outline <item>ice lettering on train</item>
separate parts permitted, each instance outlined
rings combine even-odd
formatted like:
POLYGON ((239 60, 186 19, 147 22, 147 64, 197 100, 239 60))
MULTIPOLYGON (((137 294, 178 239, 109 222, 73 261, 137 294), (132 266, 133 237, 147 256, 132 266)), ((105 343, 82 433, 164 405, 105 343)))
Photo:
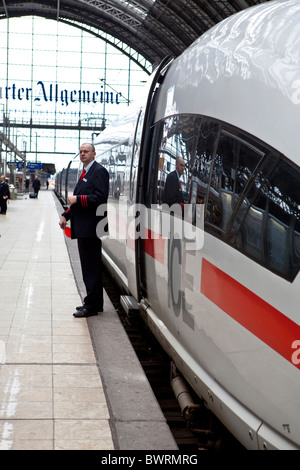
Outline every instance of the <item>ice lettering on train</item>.
POLYGON ((169 306, 172 305, 175 316, 179 317, 182 306, 183 293, 181 288, 182 282, 181 283, 182 275, 182 264, 181 245, 181 241, 178 234, 174 234, 174 239, 170 238, 168 242, 168 270, 169 276, 168 280, 169 288, 168 290, 169 294, 169 306))
POLYGON ((185 293, 182 287, 182 273, 186 271, 184 268, 184 261, 182 255, 182 241, 177 233, 173 231, 172 234, 168 240, 168 305, 173 311, 177 319, 182 313, 182 321, 194 331, 194 316, 188 310, 188 305, 185 298, 185 293))

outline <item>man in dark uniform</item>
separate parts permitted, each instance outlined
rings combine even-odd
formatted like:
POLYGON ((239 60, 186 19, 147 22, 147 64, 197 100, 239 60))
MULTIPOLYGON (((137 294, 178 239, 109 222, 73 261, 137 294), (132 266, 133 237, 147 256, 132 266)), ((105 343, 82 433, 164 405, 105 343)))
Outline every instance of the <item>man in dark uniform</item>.
POLYGON ((77 239, 83 279, 86 289, 87 294, 84 300, 83 306, 77 307, 76 311, 73 315, 77 318, 88 317, 103 311, 103 287, 102 282, 101 239, 97 237, 96 228, 99 222, 103 217, 97 216, 96 212, 99 205, 107 203, 109 184, 109 175, 106 169, 101 165, 95 161, 96 152, 94 146, 89 143, 81 144, 80 151, 80 159, 84 166, 84 169, 80 179, 75 187, 73 195, 68 198, 69 209, 62 214, 59 224, 62 229, 65 229, 68 220, 71 220, 71 239, 77 239))
POLYGON ((0 179, 0 213, 3 215, 5 215, 7 210, 7 201, 9 198, 9 188, 8 184, 5 179, 5 176, 2 175, 0 179))
POLYGON ((178 157, 176 160, 176 169, 168 174, 165 185, 163 198, 163 202, 171 206, 174 204, 180 204, 181 208, 183 208, 183 198, 181 189, 181 185, 180 178, 183 174, 185 167, 185 163, 182 157, 178 157))
POLYGON ((38 198, 38 194, 40 189, 41 183, 40 185, 40 181, 38 177, 39 176, 36 176, 32 183, 34 191, 35 195, 36 193, 36 198, 38 198))

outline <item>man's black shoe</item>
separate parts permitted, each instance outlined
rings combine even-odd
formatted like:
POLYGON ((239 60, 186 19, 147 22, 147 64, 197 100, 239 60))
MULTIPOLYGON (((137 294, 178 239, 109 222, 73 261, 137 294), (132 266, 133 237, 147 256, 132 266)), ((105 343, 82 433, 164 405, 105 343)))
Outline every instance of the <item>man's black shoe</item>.
MULTIPOLYGON (((85 305, 80 305, 82 306, 77 306, 76 309, 78 311, 83 310, 81 309, 85 308, 85 305)), ((98 313, 102 313, 103 311, 103 306, 102 308, 98 310, 98 313)))
POLYGON ((72 314, 76 318, 86 318, 91 316, 95 316, 98 315, 98 312, 95 312, 89 311, 85 308, 80 309, 82 310, 78 310, 72 314))

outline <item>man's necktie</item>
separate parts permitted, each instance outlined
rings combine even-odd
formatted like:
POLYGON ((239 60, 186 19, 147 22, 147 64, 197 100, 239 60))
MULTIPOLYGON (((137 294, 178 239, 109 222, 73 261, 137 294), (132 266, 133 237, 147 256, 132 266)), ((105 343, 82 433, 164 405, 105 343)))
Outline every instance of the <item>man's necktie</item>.
POLYGON ((80 180, 81 181, 84 177, 86 173, 86 170, 84 169, 81 175, 80 180))

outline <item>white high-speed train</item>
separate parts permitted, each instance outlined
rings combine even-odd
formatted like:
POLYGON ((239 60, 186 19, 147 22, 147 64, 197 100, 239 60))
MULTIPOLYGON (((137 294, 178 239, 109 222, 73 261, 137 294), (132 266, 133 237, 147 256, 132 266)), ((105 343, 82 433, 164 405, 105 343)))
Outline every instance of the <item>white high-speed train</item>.
MULTIPOLYGON (((245 10, 228 18, 208 31, 175 60, 166 59, 151 77, 144 105, 110 125, 95 141, 97 158, 110 172, 110 194, 108 208, 110 235, 103 240, 104 259, 116 277, 137 302, 145 320, 187 381, 213 412, 247 449, 298 449, 300 445, 300 169, 300 2, 296 0, 274 0, 245 10), (166 177, 175 167, 175 159, 178 155, 185 160, 186 168, 182 180, 185 214, 171 214, 162 203, 166 177)), ((76 158, 57 180, 57 192, 67 197, 66 177, 79 162, 76 158)))

